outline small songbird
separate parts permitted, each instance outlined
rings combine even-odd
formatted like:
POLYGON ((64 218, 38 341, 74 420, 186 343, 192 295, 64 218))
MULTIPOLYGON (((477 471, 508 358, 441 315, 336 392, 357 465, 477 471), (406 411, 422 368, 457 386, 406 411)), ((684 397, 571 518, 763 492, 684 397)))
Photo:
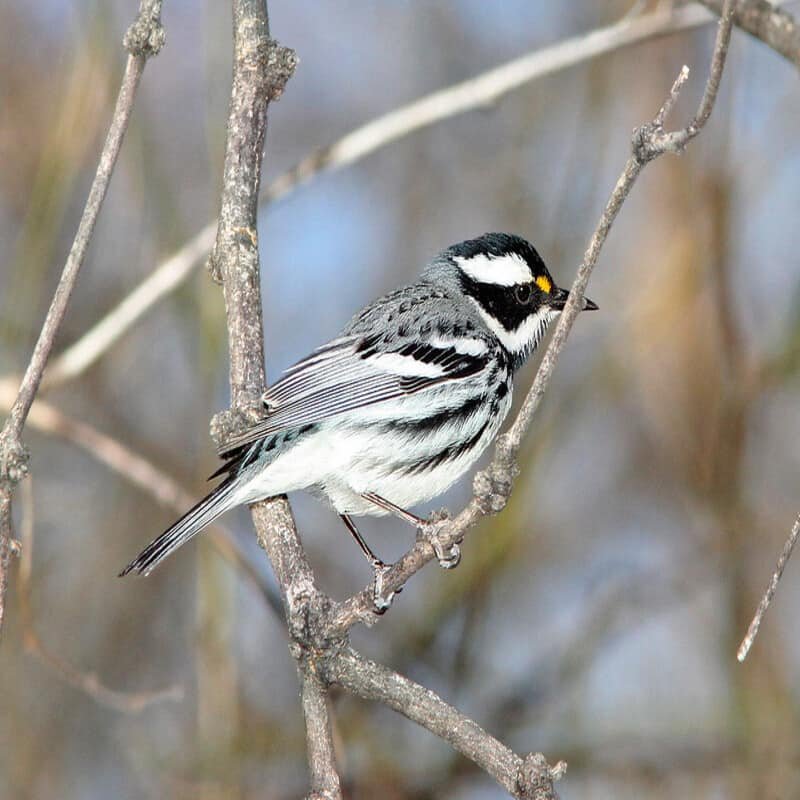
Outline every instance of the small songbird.
MULTIPOLYGON (((385 602, 378 590, 379 576, 386 566, 371 552, 350 516, 395 514, 417 525, 424 522, 405 510, 442 494, 473 465, 496 435, 511 406, 513 376, 542 339, 549 325, 564 307, 569 293, 557 287, 534 246, 516 235, 491 233, 449 247, 431 261, 418 281, 379 298, 356 315, 338 336, 287 370, 263 395, 266 417, 227 442, 219 454, 226 462, 212 477, 225 476, 218 486, 140 553, 121 573, 149 573, 167 556, 231 508, 303 488, 323 498, 338 512, 376 571, 376 606, 385 602)), ((593 302, 584 298, 583 309, 597 309, 593 302)))

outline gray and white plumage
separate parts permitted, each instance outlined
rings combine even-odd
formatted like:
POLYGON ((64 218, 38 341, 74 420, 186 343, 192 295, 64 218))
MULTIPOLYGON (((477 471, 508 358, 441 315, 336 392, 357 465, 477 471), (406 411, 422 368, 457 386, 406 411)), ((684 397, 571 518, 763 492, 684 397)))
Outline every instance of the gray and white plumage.
POLYGON ((267 417, 227 443, 220 455, 227 461, 216 475, 225 475, 221 484, 145 549, 123 572, 149 573, 160 561, 228 509, 302 488, 322 497, 341 515, 382 515, 388 512, 363 495, 375 494, 402 508, 412 507, 444 492, 467 471, 495 437, 511 406, 513 375, 541 340, 548 326, 562 309, 568 293, 557 288, 536 250, 522 238, 506 234, 487 234, 446 249, 429 264, 418 281, 381 297, 357 314, 338 336, 289 369, 264 394, 267 417))

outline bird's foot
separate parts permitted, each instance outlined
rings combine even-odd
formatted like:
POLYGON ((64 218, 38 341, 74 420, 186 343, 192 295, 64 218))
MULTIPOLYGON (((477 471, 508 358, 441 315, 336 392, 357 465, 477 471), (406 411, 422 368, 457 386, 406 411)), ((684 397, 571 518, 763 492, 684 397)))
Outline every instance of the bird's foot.
POLYGON ((427 520, 420 520, 418 527, 420 537, 431 544, 440 567, 444 569, 453 569, 458 566, 461 560, 461 552, 458 541, 450 542, 444 541, 443 534, 450 521, 449 512, 445 509, 433 513, 427 520))
POLYGON ((438 539, 431 540, 438 563, 440 567, 447 570, 456 568, 460 564, 462 555, 459 544, 455 542, 445 548, 438 539))
POLYGON ((378 559, 373 564, 374 575, 373 598, 373 602, 374 610, 377 615, 382 615, 388 610, 392 603, 395 596, 402 591, 402 586, 397 589, 386 594, 384 588, 384 579, 386 575, 391 569, 393 565, 388 565, 378 559))

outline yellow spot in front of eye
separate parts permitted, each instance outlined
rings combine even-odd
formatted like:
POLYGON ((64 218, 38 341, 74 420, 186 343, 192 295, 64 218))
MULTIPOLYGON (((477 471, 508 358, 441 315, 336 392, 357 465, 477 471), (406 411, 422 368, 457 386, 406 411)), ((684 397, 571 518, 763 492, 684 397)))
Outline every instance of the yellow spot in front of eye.
POLYGON ((535 282, 536 286, 544 293, 550 294, 552 289, 552 283, 550 279, 544 275, 536 277, 535 282))

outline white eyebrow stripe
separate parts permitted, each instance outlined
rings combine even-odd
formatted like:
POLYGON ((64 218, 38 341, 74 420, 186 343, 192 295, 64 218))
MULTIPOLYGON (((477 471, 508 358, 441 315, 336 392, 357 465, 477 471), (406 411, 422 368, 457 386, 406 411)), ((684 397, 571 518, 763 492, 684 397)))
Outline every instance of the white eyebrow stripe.
POLYGON ((520 283, 530 283, 533 277, 530 268, 525 260, 516 253, 509 253, 502 256, 493 257, 482 254, 470 258, 458 256, 453 259, 465 275, 480 283, 493 284, 503 286, 513 286, 520 283))
POLYGON ((429 343, 432 347, 444 349, 453 348, 457 353, 465 355, 478 356, 484 355, 488 349, 486 342, 480 339, 474 338, 466 338, 462 339, 448 338, 434 336, 430 338, 429 343))

